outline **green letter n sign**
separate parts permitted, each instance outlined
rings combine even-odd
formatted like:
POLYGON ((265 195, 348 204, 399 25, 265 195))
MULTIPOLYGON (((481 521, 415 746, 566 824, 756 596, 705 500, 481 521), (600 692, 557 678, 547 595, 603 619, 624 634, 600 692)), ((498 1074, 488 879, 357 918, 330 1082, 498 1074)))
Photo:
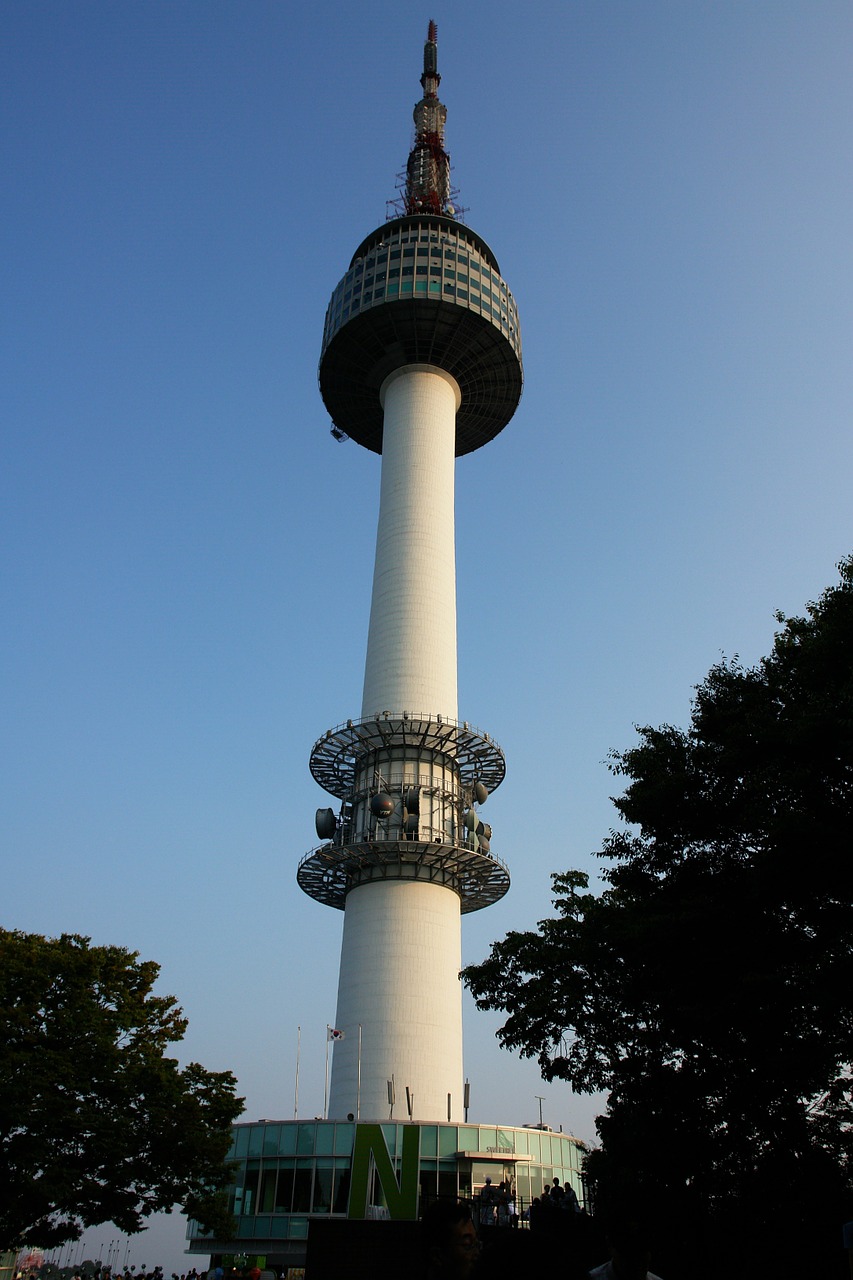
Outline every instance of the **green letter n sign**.
POLYGON ((365 1219, 367 1215, 371 1168, 375 1168, 391 1220, 415 1220, 417 1216, 419 1178, 419 1125, 402 1126, 402 1142, 400 1176, 398 1183, 381 1126, 377 1124, 357 1124, 351 1167, 351 1185, 348 1210, 348 1219, 365 1219))

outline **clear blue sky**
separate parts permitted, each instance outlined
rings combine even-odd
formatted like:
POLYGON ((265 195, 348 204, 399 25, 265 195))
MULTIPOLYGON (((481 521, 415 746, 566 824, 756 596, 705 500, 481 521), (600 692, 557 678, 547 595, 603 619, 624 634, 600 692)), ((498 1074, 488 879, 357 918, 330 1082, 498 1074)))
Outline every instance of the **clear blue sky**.
MULTIPOLYGON (((331 439, 315 376, 326 301, 359 241, 383 220, 408 151, 427 19, 436 18, 448 141, 468 221, 493 247, 521 309, 527 380, 521 408, 502 436, 458 465, 460 712, 505 746, 509 775, 485 811, 514 883, 503 903, 464 922, 464 959, 482 959, 491 940, 547 915, 552 870, 599 867, 596 851, 615 818, 607 751, 632 744, 635 723, 686 722, 692 688, 722 653, 753 662, 771 646, 776 608, 795 613, 835 578, 834 563, 853 548, 850 210, 853 205, 853 10, 846 0, 578 0, 572 3, 333 3, 89 0, 65 4, 5 0, 3 78, 2 548, 2 925, 46 933, 81 932, 156 959, 191 1021, 182 1055, 237 1074, 250 1118, 292 1116, 296 1027, 302 1025, 301 1115, 322 1111, 325 1024, 334 1019, 341 916, 310 901, 295 886, 297 860, 314 844, 313 809, 329 802, 307 772, 312 741, 359 709, 380 469, 374 455, 331 439)), ((466 1005, 466 1056, 475 1120, 513 1123, 544 1120, 592 1138, 594 1107, 497 1049, 493 1019, 466 1005)), ((184 1269, 174 1230, 134 1247, 133 1259, 184 1269)))

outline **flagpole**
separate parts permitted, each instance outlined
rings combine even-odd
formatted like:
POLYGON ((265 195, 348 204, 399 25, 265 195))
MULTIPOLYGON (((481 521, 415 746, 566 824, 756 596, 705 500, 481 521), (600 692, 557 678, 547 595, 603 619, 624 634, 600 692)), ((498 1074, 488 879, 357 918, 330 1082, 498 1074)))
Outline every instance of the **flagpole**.
POLYGON ((325 1051, 325 1072, 324 1095, 324 1103, 323 1118, 327 1120, 328 1090, 328 1069, 329 1049, 330 1033, 331 1029, 330 1024, 327 1024, 327 1031, 325 1051))
POLYGON ((300 1053, 301 1031, 301 1026, 297 1026, 297 1041, 296 1062, 295 1083, 294 1106, 294 1120, 298 1120, 298 1094, 299 1072, 300 1053))
POLYGON ((362 1024, 358 1024, 358 1045, 357 1068, 357 1088, 356 1111, 356 1120, 360 1120, 360 1097, 361 1075, 362 1034, 362 1024))

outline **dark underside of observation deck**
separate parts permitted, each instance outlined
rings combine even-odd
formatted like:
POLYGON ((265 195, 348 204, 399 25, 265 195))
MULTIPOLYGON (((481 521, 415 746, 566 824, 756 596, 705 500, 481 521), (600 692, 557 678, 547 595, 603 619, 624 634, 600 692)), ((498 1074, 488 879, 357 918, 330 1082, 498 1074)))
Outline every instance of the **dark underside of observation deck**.
POLYGON ((466 308, 444 300, 426 298, 388 302, 373 307, 347 322, 331 340, 323 355, 319 372, 320 391, 334 424, 358 443, 381 454, 383 414, 378 392, 384 380, 394 370, 408 364, 433 364, 450 374, 460 386, 463 401, 457 415, 456 456, 467 454, 495 437, 511 419, 522 393, 522 368, 509 339, 492 322, 466 308))

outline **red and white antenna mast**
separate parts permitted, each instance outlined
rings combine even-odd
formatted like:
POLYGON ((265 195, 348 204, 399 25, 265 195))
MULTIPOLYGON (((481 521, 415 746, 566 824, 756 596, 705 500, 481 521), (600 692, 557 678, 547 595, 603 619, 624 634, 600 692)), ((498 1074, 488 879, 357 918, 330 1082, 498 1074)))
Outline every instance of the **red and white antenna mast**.
POLYGON ((430 19, 424 51, 423 73, 421 77, 423 96, 414 108, 415 140, 407 162, 404 196, 405 213, 409 215, 422 213, 455 216, 455 211, 450 201, 450 158, 444 147, 444 128, 447 111, 437 97, 441 78, 437 68, 437 25, 430 19))

